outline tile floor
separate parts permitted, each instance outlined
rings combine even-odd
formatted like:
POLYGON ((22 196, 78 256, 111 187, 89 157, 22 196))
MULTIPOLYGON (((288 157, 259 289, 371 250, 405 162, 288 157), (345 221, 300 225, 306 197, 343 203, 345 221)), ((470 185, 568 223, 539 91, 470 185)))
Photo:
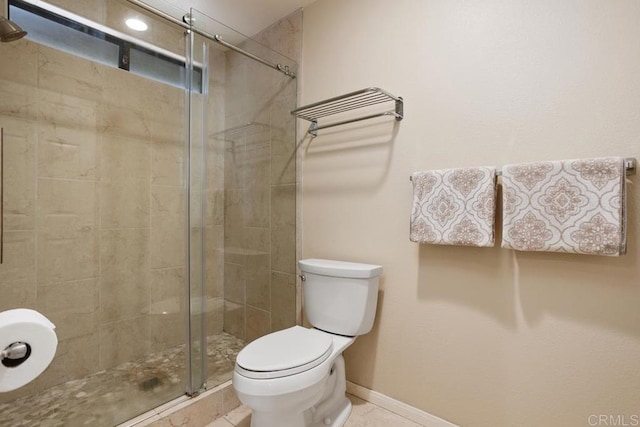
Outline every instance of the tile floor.
MULTIPOLYGON (((352 412, 347 422, 344 427, 422 427, 421 425, 393 413, 382 408, 351 395, 347 395, 353 405, 352 412)), ((251 416, 250 409, 245 406, 241 406, 227 415, 206 426, 207 427, 250 427, 250 422, 251 416)))

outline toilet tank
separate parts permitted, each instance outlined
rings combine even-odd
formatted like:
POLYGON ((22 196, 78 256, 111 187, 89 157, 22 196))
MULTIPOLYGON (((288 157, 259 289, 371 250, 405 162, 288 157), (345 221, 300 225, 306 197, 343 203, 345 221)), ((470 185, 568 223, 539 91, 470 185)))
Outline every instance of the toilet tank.
POLYGON ((349 336, 363 335, 369 332, 372 328, 377 306, 377 296, 379 285, 379 277, 382 272, 382 266, 375 265, 319 259, 308 259, 299 261, 299 265, 303 279, 302 286, 304 310, 307 318, 314 327, 332 333, 349 336))

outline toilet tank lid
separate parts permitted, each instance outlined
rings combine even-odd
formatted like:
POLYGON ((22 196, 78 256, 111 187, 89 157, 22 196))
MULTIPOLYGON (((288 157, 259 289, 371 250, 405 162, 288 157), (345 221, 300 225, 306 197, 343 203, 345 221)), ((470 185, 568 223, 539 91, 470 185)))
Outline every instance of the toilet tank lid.
POLYGON ((370 278, 379 276, 383 270, 382 266, 377 265, 349 262, 321 259, 305 259, 299 261, 299 267, 302 272, 313 273, 326 276, 352 278, 370 278))

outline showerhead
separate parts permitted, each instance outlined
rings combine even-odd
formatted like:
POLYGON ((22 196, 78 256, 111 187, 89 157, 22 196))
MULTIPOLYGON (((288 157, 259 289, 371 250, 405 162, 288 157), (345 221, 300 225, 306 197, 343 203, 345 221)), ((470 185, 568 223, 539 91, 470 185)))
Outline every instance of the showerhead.
POLYGON ((28 33, 16 24, 6 18, 0 16, 0 42, 11 42, 20 39, 28 33))

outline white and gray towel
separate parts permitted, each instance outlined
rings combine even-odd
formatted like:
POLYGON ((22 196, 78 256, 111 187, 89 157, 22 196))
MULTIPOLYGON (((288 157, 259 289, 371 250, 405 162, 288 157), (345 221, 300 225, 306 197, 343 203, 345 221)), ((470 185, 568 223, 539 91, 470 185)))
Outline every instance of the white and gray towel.
POLYGON ((417 172, 412 175, 414 193, 410 230, 410 240, 419 243, 476 246, 485 247, 494 245, 495 205, 495 181, 496 173, 494 167, 477 167, 473 168, 452 169, 417 172))
POLYGON ((616 256, 626 253, 625 197, 626 193, 624 159, 616 157, 541 162, 536 163, 509 165, 502 168, 503 208, 503 222, 502 247, 524 251, 547 251, 616 256))

